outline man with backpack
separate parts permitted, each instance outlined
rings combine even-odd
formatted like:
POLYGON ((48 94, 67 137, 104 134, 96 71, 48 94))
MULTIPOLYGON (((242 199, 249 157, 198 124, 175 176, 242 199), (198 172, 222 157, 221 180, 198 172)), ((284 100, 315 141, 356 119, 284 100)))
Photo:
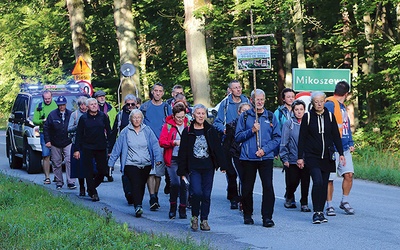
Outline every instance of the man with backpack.
MULTIPOLYGON (((147 101, 141 105, 140 109, 144 116, 144 124, 151 128, 158 139, 160 135, 162 128, 165 122, 165 118, 171 114, 172 114, 171 106, 162 100, 164 93, 164 86, 160 83, 155 83, 152 88, 151 92, 152 96, 151 100, 147 101)), ((165 175, 165 165, 164 163, 153 167, 150 173, 147 183, 148 190, 150 195, 150 211, 156 211, 160 206, 158 200, 158 193, 161 181, 161 177, 165 175)))
POLYGON ((43 165, 43 169, 45 176, 44 184, 51 184, 50 175, 50 155, 51 153, 50 148, 46 147, 46 143, 44 139, 43 126, 50 112, 58 108, 57 104, 55 102, 52 98, 52 94, 49 90, 45 90, 42 95, 43 101, 39 103, 35 109, 34 113, 33 120, 34 125, 38 125, 40 130, 40 138, 42 151, 43 165))
POLYGON ((337 172, 331 173, 328 184, 327 205, 326 212, 327 216, 335 216, 336 214, 332 204, 333 191, 334 191, 333 181, 337 175, 343 177, 342 188, 342 199, 339 208, 343 209, 347 215, 354 215, 354 210, 350 205, 348 199, 352 186, 353 180, 354 169, 351 152, 354 152, 354 142, 352 138, 352 133, 350 127, 350 121, 348 115, 346 106, 344 104, 350 90, 350 85, 344 81, 337 82, 333 96, 326 98, 325 107, 335 116, 338 126, 343 147, 344 155, 347 164, 344 166, 338 161, 339 157, 338 153, 335 152, 337 172))
MULTIPOLYGON (((228 86, 230 93, 225 100, 221 104, 219 107, 216 119, 214 121, 213 125, 220 134, 221 136, 222 144, 226 134, 226 125, 234 121, 238 116, 238 108, 241 103, 250 103, 249 99, 244 95, 242 93, 242 86, 238 80, 232 80, 228 86)), ((238 191, 237 177, 238 177, 234 167, 232 163, 232 158, 227 148, 225 148, 224 153, 227 159, 226 160, 228 165, 226 169, 227 187, 227 199, 230 200, 231 205, 230 206, 231 209, 238 209, 239 196, 238 191)))

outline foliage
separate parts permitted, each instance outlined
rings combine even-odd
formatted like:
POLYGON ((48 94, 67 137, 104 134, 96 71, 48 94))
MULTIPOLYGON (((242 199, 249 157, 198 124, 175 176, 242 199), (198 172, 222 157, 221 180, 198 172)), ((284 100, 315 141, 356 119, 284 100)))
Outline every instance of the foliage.
POLYGON ((0 179, 0 218, 2 222, 0 226, 0 249, 126 249, 209 249, 209 246, 202 245, 198 246, 188 239, 184 241, 180 241, 164 236, 160 237, 153 234, 139 233, 128 228, 127 224, 118 224, 112 217, 112 211, 104 208, 104 214, 98 214, 84 207, 75 205, 64 196, 52 196, 47 190, 40 186, 22 181, 13 177, 7 177, 1 174, 0 179))

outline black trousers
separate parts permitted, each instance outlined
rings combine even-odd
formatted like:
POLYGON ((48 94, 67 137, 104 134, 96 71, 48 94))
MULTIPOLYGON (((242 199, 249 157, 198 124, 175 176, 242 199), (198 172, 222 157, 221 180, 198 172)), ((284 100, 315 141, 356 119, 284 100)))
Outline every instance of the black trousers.
POLYGON ((261 213, 263 219, 271 219, 274 211, 275 197, 273 185, 273 160, 255 161, 241 161, 243 166, 242 193, 242 203, 244 216, 247 217, 251 216, 253 213, 253 194, 254 186, 256 178, 257 171, 258 171, 262 184, 262 188, 263 192, 262 197, 261 213))
POLYGON ((83 166, 87 175, 86 181, 87 183, 87 190, 89 195, 97 194, 96 188, 101 184, 104 178, 108 171, 107 162, 107 157, 106 150, 94 150, 82 148, 83 158, 83 166), (94 175, 94 171, 93 158, 96 163, 97 173, 98 174, 94 175))
POLYGON ((328 185, 330 172, 328 171, 330 165, 335 164, 328 159, 324 159, 312 158, 305 158, 307 166, 310 170, 311 177, 313 182, 312 191, 312 195, 311 193, 312 198, 313 208, 314 212, 323 212, 325 203, 326 202, 328 185))
POLYGON ((135 207, 142 204, 145 191, 145 188, 148 177, 151 170, 151 166, 147 166, 143 168, 141 168, 131 165, 125 165, 124 170, 124 174, 129 180, 130 181, 131 193, 133 197, 133 203, 135 207))
POLYGON ((295 164, 291 164, 290 163, 289 168, 285 167, 285 171, 286 193, 286 199, 290 199, 294 198, 294 194, 301 181, 301 197, 300 201, 301 205, 308 205, 308 198, 310 182, 310 171, 308 167, 301 169, 295 164))
POLYGON ((226 171, 227 189, 227 199, 233 201, 239 202, 238 187, 237 180, 238 176, 232 162, 232 158, 229 152, 229 150, 224 150, 225 158, 226 156, 227 167, 226 171))

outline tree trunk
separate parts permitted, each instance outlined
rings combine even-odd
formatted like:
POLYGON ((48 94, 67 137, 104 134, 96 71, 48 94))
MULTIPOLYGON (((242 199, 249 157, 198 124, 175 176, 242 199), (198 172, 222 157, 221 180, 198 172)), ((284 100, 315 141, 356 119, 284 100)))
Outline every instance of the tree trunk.
POLYGON ((286 28, 285 27, 284 36, 284 55, 285 61, 284 65, 286 73, 285 76, 285 87, 290 87, 291 89, 293 85, 292 78, 292 59, 290 37, 290 31, 286 28))
POLYGON ((304 44, 302 26, 303 15, 300 0, 295 0, 294 2, 293 17, 294 28, 295 40, 297 56, 298 68, 306 68, 306 64, 304 48, 304 44))
POLYGON ((140 37, 139 43, 140 59, 140 67, 142 79, 142 90, 143 88, 142 98, 143 96, 145 101, 150 99, 150 92, 149 83, 147 75, 147 67, 146 69, 148 52, 146 49, 147 40, 146 39, 146 34, 142 34, 138 37, 140 37))
MULTIPOLYGON (((365 47, 366 55, 366 61, 362 66, 362 70, 364 75, 373 74, 374 72, 374 45, 372 39, 373 35, 373 31, 370 14, 369 13, 365 13, 363 17, 364 27, 365 37, 369 44, 365 47)), ((374 112, 375 108, 374 100, 372 100, 369 96, 369 91, 366 92, 367 106, 367 111, 368 117, 366 121, 371 122, 374 116, 375 110, 374 112)))
POLYGON ((284 89, 285 85, 285 75, 284 60, 283 43, 282 30, 277 30, 275 37, 277 42, 277 79, 278 77, 277 82, 278 87, 277 98, 280 103, 281 101, 280 94, 283 89, 284 89))
POLYGON ((207 107, 210 107, 210 97, 209 74, 204 29, 205 21, 205 17, 194 18, 193 12, 199 8, 204 6, 208 3, 202 0, 184 0, 185 18, 185 22, 184 26, 185 30, 186 46, 190 78, 194 101, 194 103, 201 103, 207 107))
POLYGON ((138 66, 139 66, 138 56, 138 52, 135 34, 136 28, 134 25, 132 13, 132 0, 114 0, 114 19, 116 27, 116 31, 118 42, 120 58, 120 64, 121 66, 126 63, 129 63, 135 66, 136 70, 135 74, 131 77, 125 77, 121 74, 120 76, 121 80, 120 82, 121 86, 121 95, 121 101, 128 94, 139 95, 140 91, 139 90, 140 83, 138 66))
POLYGON ((90 68, 92 68, 92 61, 90 53, 90 46, 86 38, 85 18, 84 11, 84 5, 83 0, 66 0, 67 7, 69 15, 70 26, 72 35, 72 39, 74 54, 76 60, 81 54, 84 59, 90 68))

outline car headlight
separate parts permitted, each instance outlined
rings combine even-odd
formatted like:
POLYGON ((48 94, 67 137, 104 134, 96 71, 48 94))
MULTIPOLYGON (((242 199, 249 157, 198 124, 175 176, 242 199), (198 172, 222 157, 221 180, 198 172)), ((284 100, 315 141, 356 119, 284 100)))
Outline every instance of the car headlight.
POLYGON ((35 126, 33 130, 34 130, 34 136, 36 137, 40 137, 40 133, 39 126, 35 126))

